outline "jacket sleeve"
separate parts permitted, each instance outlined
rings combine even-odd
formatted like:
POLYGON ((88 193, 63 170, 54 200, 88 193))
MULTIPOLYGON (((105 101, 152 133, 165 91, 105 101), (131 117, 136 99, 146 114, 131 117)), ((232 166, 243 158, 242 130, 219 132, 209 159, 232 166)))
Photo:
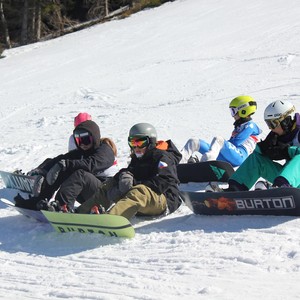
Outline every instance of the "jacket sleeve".
POLYGON ((110 146, 106 144, 103 144, 99 147, 98 147, 94 153, 88 156, 81 159, 66 159, 67 164, 66 162, 67 171, 73 171, 78 169, 82 169, 93 174, 98 174, 96 173, 101 172, 110 167, 113 165, 115 159, 114 154, 110 146))

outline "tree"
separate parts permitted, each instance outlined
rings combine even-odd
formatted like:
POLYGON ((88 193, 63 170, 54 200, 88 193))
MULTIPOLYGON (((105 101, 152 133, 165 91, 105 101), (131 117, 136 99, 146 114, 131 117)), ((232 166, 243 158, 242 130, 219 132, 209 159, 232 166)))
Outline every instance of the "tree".
POLYGON ((24 45, 28 43, 28 9, 28 0, 24 0, 23 13, 22 23, 21 34, 21 44, 24 45))
MULTIPOLYGON (((1 22, 3 29, 3 33, 5 41, 7 48, 11 48, 11 45, 9 33, 6 20, 4 13, 3 2, 3 0, 0 0, 0 14, 1 22)), ((1 50, 0 55, 2 51, 1 50)))

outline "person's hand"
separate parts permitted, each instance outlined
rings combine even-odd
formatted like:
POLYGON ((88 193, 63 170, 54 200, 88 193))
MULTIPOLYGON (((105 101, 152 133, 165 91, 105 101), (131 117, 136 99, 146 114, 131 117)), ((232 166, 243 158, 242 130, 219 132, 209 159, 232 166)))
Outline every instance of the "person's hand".
POLYGON ((277 144, 277 141, 278 135, 272 132, 270 132, 265 139, 257 143, 260 149, 262 154, 268 156, 267 154, 270 150, 272 148, 277 144))
POLYGON ((133 174, 131 172, 127 171, 123 172, 121 172, 119 176, 119 186, 118 184, 119 189, 122 194, 126 194, 132 187, 134 185, 134 181, 133 174))
POLYGON ((269 149, 267 155, 270 159, 275 160, 290 159, 290 157, 288 151, 288 150, 290 146, 289 144, 278 142, 278 144, 269 149))
POLYGON ((45 176, 45 171, 43 169, 39 168, 35 168, 25 174, 28 176, 35 176, 40 175, 45 176))
POLYGON ((257 143, 260 148, 262 154, 268 157, 272 160, 275 160, 290 159, 290 157, 288 153, 288 149, 290 146, 289 144, 278 142, 278 135, 272 132, 266 137, 266 139, 258 143, 257 143))

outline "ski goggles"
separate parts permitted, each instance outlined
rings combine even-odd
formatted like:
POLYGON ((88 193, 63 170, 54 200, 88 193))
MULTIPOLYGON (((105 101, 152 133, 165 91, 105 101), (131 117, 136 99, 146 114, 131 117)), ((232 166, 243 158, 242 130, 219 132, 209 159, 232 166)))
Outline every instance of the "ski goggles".
POLYGON ((137 137, 129 137, 128 139, 128 143, 131 148, 144 148, 149 146, 150 142, 149 138, 147 137, 135 138, 137 137))
POLYGON ((237 107, 229 107, 231 114, 232 117, 234 117, 238 112, 239 111, 249 106, 255 106, 257 105, 255 101, 251 101, 247 103, 245 103, 237 107))
POLYGON ((89 132, 77 133, 75 131, 74 136, 76 143, 78 146, 83 145, 89 145, 93 142, 93 138, 91 134, 89 132))
POLYGON ((265 121, 269 129, 271 129, 271 130, 276 128, 280 125, 283 124, 284 126, 284 122, 283 121, 295 111, 295 108, 293 106, 292 108, 283 114, 278 118, 274 119, 265 119, 265 121))
POLYGON ((280 125, 282 120, 280 119, 268 119, 270 120, 265 120, 266 123, 269 129, 271 129, 271 130, 276 128, 280 125))
POLYGON ((230 109, 231 116, 234 117, 238 112, 238 108, 234 107, 230 107, 229 109, 230 109))

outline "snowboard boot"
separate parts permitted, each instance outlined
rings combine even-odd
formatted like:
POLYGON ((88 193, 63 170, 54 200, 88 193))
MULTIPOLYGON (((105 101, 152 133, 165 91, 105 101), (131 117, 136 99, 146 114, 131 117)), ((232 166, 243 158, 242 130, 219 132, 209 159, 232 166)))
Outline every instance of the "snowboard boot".
POLYGON ((17 207, 24 208, 32 210, 38 210, 37 208, 37 204, 41 199, 37 197, 31 197, 27 199, 24 199, 18 192, 17 196, 14 197, 15 205, 17 207))
POLYGON ((90 213, 91 214, 105 214, 105 210, 103 206, 99 205, 96 205, 92 207, 90 213))
POLYGON ((64 213, 75 212, 66 205, 68 204, 65 204, 61 205, 58 200, 50 201, 49 201, 46 199, 45 199, 38 202, 37 207, 38 210, 43 210, 55 212, 62 212, 64 213))
POLYGON ((260 180, 262 181, 257 181, 254 187, 254 190, 267 190, 272 188, 272 184, 267 181, 260 180))
POLYGON ((248 191, 249 189, 243 184, 241 184, 234 180, 230 179, 229 178, 228 185, 229 185, 228 188, 224 189, 220 188, 217 183, 210 182, 206 187, 205 190, 205 192, 225 192, 242 191, 248 191))
POLYGON ((188 164, 193 163, 199 163, 200 162, 199 158, 195 155, 193 155, 188 159, 187 163, 190 163, 188 164))
POLYGON ((209 182, 207 186, 205 188, 205 192, 223 192, 223 189, 219 187, 219 185, 217 183, 213 182, 209 182))
POLYGON ((288 187, 292 187, 289 182, 286 178, 282 176, 279 176, 275 178, 273 185, 273 187, 283 187, 287 188, 288 187))

